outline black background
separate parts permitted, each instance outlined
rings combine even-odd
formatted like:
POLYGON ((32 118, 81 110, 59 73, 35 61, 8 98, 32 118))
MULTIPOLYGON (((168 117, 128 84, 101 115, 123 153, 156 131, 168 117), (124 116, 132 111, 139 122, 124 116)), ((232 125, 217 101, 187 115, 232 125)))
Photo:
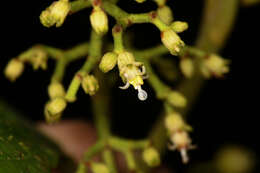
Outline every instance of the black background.
MULTIPOLYGON (((259 123, 257 119, 259 115, 259 99, 258 95, 259 67, 258 61, 259 57, 259 35, 260 27, 257 25, 259 20, 259 6, 247 8, 241 8, 233 30, 224 49, 220 54, 225 57, 232 60, 231 69, 231 73, 227 75, 225 79, 219 80, 209 80, 200 95, 196 104, 188 116, 188 121, 194 128, 193 138, 195 143, 199 146, 198 150, 191 152, 192 158, 191 162, 200 161, 206 161, 211 159, 216 150, 225 144, 239 144, 247 147, 257 154, 259 153, 258 130, 259 123)), ((39 21, 39 15, 41 11, 52 2, 51 0, 31 1, 15 1, 2 1, 0 14, 1 22, 1 35, 0 70, 2 71, 9 59, 16 56, 24 50, 37 43, 42 43, 62 48, 68 48, 76 44, 88 40, 90 28, 88 16, 91 10, 85 10, 68 17, 64 25, 60 28, 44 28, 39 21)), ((136 96, 136 92, 132 89, 125 91, 121 91, 115 86, 112 92, 113 96, 112 108, 113 112, 113 130, 116 134, 127 137, 140 138, 145 136, 161 109, 161 103, 155 100, 153 91, 145 85, 149 92, 149 99, 144 102, 140 102, 136 96)), ((43 120, 43 109, 44 103, 48 100, 46 88, 53 70, 54 64, 51 60, 47 72, 41 70, 34 72, 29 65, 22 76, 14 83, 10 83, 4 76, 2 72, 0 73, 0 97, 4 99, 34 121, 43 120)), ((186 43, 191 44, 196 40, 203 5, 201 0, 197 1, 183 0, 169 1, 169 5, 173 8, 176 20, 183 20, 188 22, 190 26, 189 30, 182 34, 183 39, 186 43)), ((77 102, 69 105, 64 114, 64 118, 77 118, 91 120, 91 115, 89 97, 80 91, 77 102)), ((160 40, 159 32, 150 25, 139 25, 131 29, 135 31, 136 37, 135 43, 136 47, 141 48, 149 47, 160 40)), ((124 3, 120 3, 122 8, 129 12, 141 12, 148 11, 155 8, 152 2, 146 2, 150 9, 144 9, 145 5, 138 5, 130 0, 124 0, 124 3), (133 5, 124 5, 129 3, 133 5)), ((74 73, 79 67, 82 62, 71 64, 64 81, 66 87, 72 78, 74 73)), ((180 160, 176 153, 170 153, 167 158, 168 163, 174 163, 173 167, 180 170, 186 169, 177 164, 180 160)), ((117 85, 121 85, 122 81, 118 81, 117 85)))

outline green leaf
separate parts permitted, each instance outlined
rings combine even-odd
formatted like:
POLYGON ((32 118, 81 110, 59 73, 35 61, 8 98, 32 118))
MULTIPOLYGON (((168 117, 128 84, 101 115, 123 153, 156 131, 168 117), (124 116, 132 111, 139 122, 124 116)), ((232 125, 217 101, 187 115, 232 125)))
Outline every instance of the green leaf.
POLYGON ((47 138, 39 133, 32 125, 20 117, 19 117, 17 113, 11 110, 10 107, 5 104, 0 100, 0 173, 49 173, 59 166, 59 161, 63 155, 57 146, 47 138))

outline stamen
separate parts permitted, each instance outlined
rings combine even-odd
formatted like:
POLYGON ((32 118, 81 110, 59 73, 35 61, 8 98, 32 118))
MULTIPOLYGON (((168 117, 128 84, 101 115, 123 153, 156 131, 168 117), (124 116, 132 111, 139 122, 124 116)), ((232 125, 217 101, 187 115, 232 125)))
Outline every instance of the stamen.
POLYGON ((141 88, 141 86, 138 86, 137 91, 138 89, 138 96, 139 100, 143 101, 147 99, 148 96, 146 91, 141 88))
POLYGON ((146 69, 144 65, 142 65, 141 70, 141 74, 144 75, 146 74, 146 69))
POLYGON ((130 84, 128 81, 124 86, 120 86, 119 88, 124 90, 129 88, 130 84))
POLYGON ((186 164, 188 163, 189 159, 188 157, 186 148, 182 148, 180 151, 183 163, 186 164))

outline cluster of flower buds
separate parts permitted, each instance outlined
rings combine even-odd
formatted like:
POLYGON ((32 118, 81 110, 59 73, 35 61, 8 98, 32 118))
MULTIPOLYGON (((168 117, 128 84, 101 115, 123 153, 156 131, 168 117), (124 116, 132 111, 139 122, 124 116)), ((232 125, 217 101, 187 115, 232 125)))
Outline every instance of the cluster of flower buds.
POLYGON ((225 74, 229 72, 229 66, 228 68, 229 61, 224 59, 221 57, 215 54, 212 54, 204 58, 201 63, 200 69, 203 75, 207 78, 209 78, 213 76, 217 77, 221 77, 225 74))
POLYGON ((11 81, 13 82, 14 81, 19 77, 20 77, 24 70, 24 64, 20 59, 16 58, 12 59, 8 62, 8 63, 5 69, 4 73, 7 78, 11 81))
POLYGON ((150 147, 145 148, 142 154, 143 159, 148 166, 153 167, 159 166, 161 162, 159 153, 155 148, 150 146, 150 147))
POLYGON ((189 159, 187 154, 187 150, 192 149, 195 147, 191 144, 192 142, 189 136, 188 131, 192 130, 191 129, 191 127, 185 123, 182 117, 179 113, 175 112, 171 112, 173 113, 168 114, 165 119, 165 126, 167 130, 172 144, 169 145, 169 149, 174 150, 176 150, 180 151, 182 158, 183 163, 187 163, 189 159))
POLYGON ((41 13, 40 18, 41 23, 46 27, 50 27, 56 24, 56 27, 60 27, 64 22, 65 19, 69 12, 71 7, 70 6, 69 0, 59 0, 54 2, 45 10, 41 13))
POLYGON ((143 64, 139 62, 136 62, 134 57, 132 53, 127 51, 123 51, 118 53, 113 52, 109 52, 107 53, 103 56, 99 65, 99 68, 105 73, 113 69, 116 65, 117 64, 119 69, 120 75, 120 76, 125 84, 126 85, 118 88, 122 89, 126 89, 130 87, 131 84, 138 92, 138 98, 143 101, 147 99, 147 93, 140 86, 144 84, 143 80, 147 78, 146 72, 145 68, 143 64))
POLYGON ((93 1, 93 8, 92 12, 90 16, 90 20, 92 27, 95 31, 98 34, 102 35, 107 33, 109 27, 108 26, 108 18, 106 14, 103 9, 102 9, 100 5, 101 5, 101 1, 95 0, 97 1, 93 1))

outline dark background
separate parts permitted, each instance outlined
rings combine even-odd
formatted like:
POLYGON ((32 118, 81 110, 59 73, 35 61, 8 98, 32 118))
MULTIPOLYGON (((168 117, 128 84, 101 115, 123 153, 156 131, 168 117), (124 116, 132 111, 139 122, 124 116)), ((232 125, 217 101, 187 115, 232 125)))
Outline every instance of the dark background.
MULTIPOLYGON (((260 29, 257 25, 260 7, 256 6, 240 9, 236 23, 225 48, 220 55, 232 60, 231 73, 221 80, 209 80, 200 95, 196 104, 188 116, 187 120, 194 128, 193 138, 199 149, 191 152, 192 162, 206 161, 212 158, 216 150, 226 144, 239 144, 248 148, 257 155, 259 151, 258 132, 259 101, 257 84, 259 80, 258 64, 259 52, 259 33, 260 29)), ((14 83, 10 83, 4 76, 2 72, 9 59, 16 56, 20 53, 36 43, 42 43, 62 48, 68 48, 88 39, 90 28, 88 16, 91 10, 85 10, 68 17, 64 24, 61 28, 44 28, 39 21, 39 13, 53 1, 49 0, 43 0, 39 1, 1 1, 1 30, 0 75, 0 98, 4 99, 34 121, 44 120, 43 107, 48 98, 46 89, 55 64, 51 60, 47 72, 41 70, 34 72, 30 66, 26 66, 24 74, 14 83)), ((141 138, 145 136, 161 109, 161 103, 155 100, 153 91, 146 85, 145 87, 149 92, 149 99, 143 103, 137 99, 135 91, 131 89, 125 91, 119 90, 116 85, 113 90, 113 133, 126 137, 141 138)), ((183 0, 175 0, 168 3, 174 10, 175 19, 187 21, 191 27, 181 36, 187 44, 193 44, 196 38, 202 10, 202 0, 197 1, 183 0)), ((129 29, 134 30, 136 38, 134 42, 137 48, 144 48, 153 45, 160 40, 159 31, 149 25, 139 25, 129 29)), ((77 118, 91 120, 91 115, 89 97, 80 91, 77 102, 69 105, 64 114, 64 118, 77 118)), ((137 5, 131 0, 119 4, 128 12, 144 12, 155 8, 152 2, 148 2, 149 9, 144 9, 145 5, 137 5), (126 6, 127 2, 133 5, 126 6)), ((174 163, 173 167, 178 170, 184 170, 186 166, 181 166, 179 157, 174 151, 166 156, 167 163, 174 163)), ((64 81, 66 87, 82 62, 71 64, 64 81)), ((117 85, 121 85, 122 81, 118 81, 117 85)))

